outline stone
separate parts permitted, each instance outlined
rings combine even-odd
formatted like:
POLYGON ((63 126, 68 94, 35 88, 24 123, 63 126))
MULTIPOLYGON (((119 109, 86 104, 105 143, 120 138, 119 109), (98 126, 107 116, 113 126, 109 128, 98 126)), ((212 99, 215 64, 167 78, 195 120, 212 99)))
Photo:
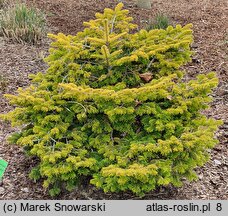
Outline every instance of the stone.
POLYGON ((203 174, 199 174, 198 176, 199 180, 202 180, 203 178, 203 174))
POLYGON ((26 193, 29 193, 29 189, 27 188, 23 188, 20 190, 26 193))
POLYGON ((220 162, 222 161, 217 160, 216 158, 214 161, 214 162, 216 166, 223 164, 220 162))
POLYGON ((151 9, 151 0, 137 0, 137 6, 140 8, 147 9, 151 9))

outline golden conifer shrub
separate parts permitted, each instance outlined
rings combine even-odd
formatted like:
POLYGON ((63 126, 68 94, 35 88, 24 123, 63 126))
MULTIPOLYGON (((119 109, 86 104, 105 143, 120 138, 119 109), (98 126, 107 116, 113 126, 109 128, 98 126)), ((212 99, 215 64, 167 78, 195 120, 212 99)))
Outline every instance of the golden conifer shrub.
POLYGON ((30 176, 36 180, 42 178, 44 187, 50 189, 51 196, 58 194, 63 185, 70 191, 86 177, 90 179, 90 183, 106 192, 131 191, 137 195, 141 196, 161 185, 170 185, 181 186, 183 177, 193 181, 197 177, 194 171, 195 167, 202 166, 209 158, 208 149, 212 148, 217 143, 214 134, 221 122, 204 116, 201 111, 207 108, 211 99, 210 94, 217 85, 218 81, 214 73, 199 75, 196 79, 186 82, 182 79, 184 74, 180 67, 191 60, 190 44, 193 42, 191 25, 170 27, 165 30, 161 29, 147 31, 145 30, 136 31, 136 25, 132 23, 132 18, 128 16, 128 11, 122 9, 123 4, 119 3, 114 10, 105 9, 103 14, 97 13, 96 19, 85 23, 85 29, 74 36, 61 34, 48 36, 53 39, 50 50, 50 54, 46 60, 49 66, 46 73, 38 73, 32 76, 32 84, 25 89, 18 88, 18 95, 5 95, 15 107, 11 112, 1 116, 6 120, 10 121, 12 125, 21 127, 21 131, 12 135, 10 141, 23 147, 29 155, 35 156, 39 159, 39 163, 31 172, 30 176))

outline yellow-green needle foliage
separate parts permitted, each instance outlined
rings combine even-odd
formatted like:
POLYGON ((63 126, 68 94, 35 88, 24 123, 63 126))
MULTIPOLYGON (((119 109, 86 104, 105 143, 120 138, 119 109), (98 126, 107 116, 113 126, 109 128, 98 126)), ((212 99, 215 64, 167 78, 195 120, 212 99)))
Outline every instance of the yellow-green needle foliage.
POLYGON ((165 30, 136 31, 136 25, 132 24, 127 10, 122 10, 123 4, 119 3, 114 10, 105 9, 103 14, 96 14, 96 19, 85 23, 86 29, 74 36, 61 34, 49 36, 54 40, 50 49, 50 54, 46 59, 49 66, 45 74, 39 73, 32 76, 32 83, 27 89, 18 89, 18 95, 5 95, 16 108, 7 114, 1 116, 5 119, 11 121, 13 126, 21 126, 21 131, 11 136, 11 142, 21 145, 30 154, 39 158, 39 164, 31 171, 31 177, 36 180, 40 178, 44 179, 44 187, 48 187, 52 195, 58 194, 63 184, 70 191, 86 176, 91 179, 90 183, 102 189, 106 192, 131 191, 141 196, 161 185, 172 184, 179 187, 183 178, 191 180, 197 178, 194 169, 198 166, 202 166, 209 158, 208 149, 212 148, 218 142, 214 137, 214 133, 221 122, 205 117, 201 111, 207 108, 211 99, 209 95, 218 82, 214 74, 200 75, 194 80, 187 82, 182 81, 183 73, 180 69, 181 66, 191 60, 190 44, 192 43, 192 34, 191 25, 170 27, 165 30))

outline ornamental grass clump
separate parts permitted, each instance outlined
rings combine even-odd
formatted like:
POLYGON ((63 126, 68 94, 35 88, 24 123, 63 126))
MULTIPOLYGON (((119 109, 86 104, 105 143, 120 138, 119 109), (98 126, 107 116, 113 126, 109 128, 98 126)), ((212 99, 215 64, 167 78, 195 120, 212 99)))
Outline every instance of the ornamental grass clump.
POLYGON ((0 32, 5 38, 14 42, 21 43, 23 43, 36 44, 41 42, 46 30, 45 29, 46 26, 45 15, 37 9, 32 7, 29 7, 22 3, 15 3, 17 4, 13 4, 8 7, 4 8, 1 14, 0 15, 0 32))
POLYGON ((18 88, 18 95, 5 95, 15 107, 12 111, 1 116, 6 120, 10 121, 12 125, 21 127, 21 131, 12 135, 9 141, 23 147, 28 154, 38 158, 39 162, 29 175, 35 180, 42 179, 45 188, 49 188, 51 195, 59 194, 63 186, 69 191, 75 188, 86 177, 90 179, 90 183, 107 192, 131 191, 140 197, 159 186, 171 184, 175 186, 181 186, 183 177, 191 181, 197 178, 194 169, 208 161, 209 157, 208 149, 213 148, 217 141, 214 137, 214 133, 221 122, 205 116, 201 111, 208 108, 208 104, 211 100, 210 94, 217 85, 218 81, 214 73, 199 76, 188 82, 183 81, 184 72, 179 68, 191 60, 190 44, 193 42, 191 25, 170 27, 166 29, 142 30, 132 33, 136 26, 128 15, 128 11, 122 9, 123 4, 119 3, 114 10, 105 9, 103 14, 97 12, 96 19, 85 23, 85 29, 74 36, 60 33, 56 35, 50 34, 49 37, 53 39, 50 50, 50 54, 46 59, 49 67, 45 73, 31 74, 32 84, 25 89, 18 88))
POLYGON ((147 31, 154 29, 166 29, 170 24, 171 26, 171 20, 170 22, 169 17, 164 14, 160 13, 156 15, 153 20, 149 20, 149 21, 146 26, 146 30, 149 30, 147 31))

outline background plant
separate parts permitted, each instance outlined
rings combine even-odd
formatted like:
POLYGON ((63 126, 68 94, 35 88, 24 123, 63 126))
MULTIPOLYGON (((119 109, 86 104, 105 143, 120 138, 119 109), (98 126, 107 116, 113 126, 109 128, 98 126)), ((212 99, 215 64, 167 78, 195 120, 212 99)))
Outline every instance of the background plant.
POLYGON ((0 74, 0 93, 4 91, 8 84, 8 82, 6 78, 5 76, 4 78, 4 76, 0 74))
POLYGON ((147 23, 146 27, 144 27, 148 30, 157 29, 166 29, 170 24, 171 26, 171 22, 168 16, 164 14, 160 13, 156 15, 153 20, 149 20, 147 23))
POLYGON ((45 33, 45 17, 43 13, 37 9, 32 7, 29 7, 22 3, 17 3, 13 4, 9 7, 4 8, 1 14, 0 15, 0 30, 4 37, 13 41, 15 41, 19 43, 24 43, 24 42, 32 44, 36 44, 40 42, 42 38, 45 33))
POLYGON ((152 0, 136 0, 136 3, 138 7, 146 9, 150 9, 151 8, 152 0))
POLYGON ((161 185, 172 184, 176 186, 181 186, 183 177, 193 181, 197 177, 194 170, 197 166, 202 166, 209 158, 208 149, 212 148, 218 141, 214 138, 214 133, 221 122, 204 116, 201 111, 207 108, 211 100, 210 93, 217 85, 218 81, 214 74, 200 75, 195 79, 186 83, 182 80, 184 73, 179 67, 191 60, 190 44, 192 43, 192 34, 191 25, 182 26, 178 25, 174 28, 170 25, 167 29, 143 30, 132 34, 136 25, 132 24, 127 10, 122 10, 123 4, 118 4, 114 10, 105 9, 103 14, 97 13, 96 19, 85 23, 86 28, 74 36, 61 34, 48 36, 53 39, 49 55, 46 60, 49 66, 45 74, 39 73, 31 75, 32 83, 27 89, 18 88, 18 95, 5 95, 16 108, 7 114, 0 116, 6 120, 11 121, 12 125, 21 127, 21 132, 11 135, 10 142, 23 146, 28 155, 34 155, 41 161, 32 171, 30 175, 34 180, 44 179, 44 187, 49 188, 51 195, 59 194, 63 185, 70 191, 85 177, 89 178, 91 183, 107 192, 124 191, 129 190, 141 196, 161 185))

